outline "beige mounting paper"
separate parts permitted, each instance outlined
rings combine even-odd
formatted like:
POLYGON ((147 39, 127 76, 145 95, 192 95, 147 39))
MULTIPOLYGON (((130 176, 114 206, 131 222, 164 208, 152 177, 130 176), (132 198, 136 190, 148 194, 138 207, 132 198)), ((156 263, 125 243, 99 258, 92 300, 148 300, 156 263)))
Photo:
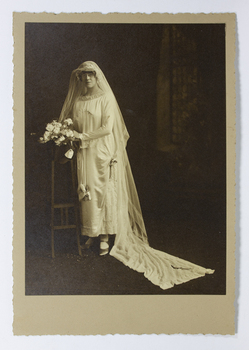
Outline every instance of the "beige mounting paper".
POLYGON ((199 333, 208 334, 234 334, 235 330, 234 321, 235 313, 234 309, 235 289, 235 259, 234 255, 235 245, 235 96, 235 14, 137 14, 112 14, 104 15, 96 13, 88 14, 56 14, 42 13, 38 14, 26 13, 14 13, 13 18, 14 50, 14 186, 13 194, 14 198, 14 214, 13 265, 14 284, 13 293, 14 318, 13 329, 15 335, 51 335, 56 334, 65 335, 144 334, 159 333, 172 334, 176 333, 195 334, 199 333), (107 295, 41 296, 25 296, 25 206, 24 167, 25 163, 24 150, 24 140, 25 126, 24 122, 25 94, 24 88, 25 58, 25 22, 83 23, 225 23, 226 27, 226 101, 227 123, 226 129, 227 135, 227 285, 226 295, 107 295))

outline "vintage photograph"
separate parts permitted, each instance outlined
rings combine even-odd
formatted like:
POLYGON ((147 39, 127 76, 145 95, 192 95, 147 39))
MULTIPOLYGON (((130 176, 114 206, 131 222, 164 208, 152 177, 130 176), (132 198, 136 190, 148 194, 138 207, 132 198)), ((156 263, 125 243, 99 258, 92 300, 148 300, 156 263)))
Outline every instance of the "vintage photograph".
POLYGON ((29 21, 25 23, 24 65, 25 91, 25 296, 123 295, 226 295, 227 272, 226 255, 227 249, 226 102, 226 23, 61 23, 29 21))

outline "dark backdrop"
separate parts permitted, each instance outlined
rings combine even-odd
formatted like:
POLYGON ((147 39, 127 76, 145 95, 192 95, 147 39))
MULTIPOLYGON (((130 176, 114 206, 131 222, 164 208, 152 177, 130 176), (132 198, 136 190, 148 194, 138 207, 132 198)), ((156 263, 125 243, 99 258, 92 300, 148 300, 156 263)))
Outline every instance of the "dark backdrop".
MULTIPOLYGON (((149 241, 160 249, 160 243, 168 239, 175 240, 169 253, 176 253, 173 248, 181 245, 181 233, 173 237, 157 229, 157 222, 176 224, 182 222, 199 222, 201 227, 206 227, 205 232, 211 230, 207 235, 200 232, 197 236, 210 248, 209 243, 215 239, 219 241, 215 254, 223 264, 223 288, 218 289, 223 293, 225 289, 226 203, 226 174, 225 109, 225 29, 223 25, 189 25, 198 45, 198 65, 201 73, 202 85, 204 93, 201 98, 205 107, 199 111, 204 120, 208 132, 202 133, 201 124, 195 126, 191 152, 195 149, 202 150, 205 145, 213 145, 205 148, 205 158, 202 165, 203 174, 210 169, 211 163, 216 172, 212 178, 200 177, 190 183, 186 172, 182 169, 180 176, 175 153, 158 151, 157 146, 157 82, 160 60, 160 53, 165 25, 161 24, 97 24, 27 23, 25 30, 25 111, 26 145, 25 164, 26 168, 26 244, 39 249, 43 245, 48 246, 46 241, 49 237, 34 236, 34 227, 38 225, 49 228, 50 218, 51 169, 52 149, 51 144, 41 145, 37 141, 44 131, 47 122, 58 117, 66 96, 71 72, 86 60, 95 61, 103 71, 117 99, 130 135, 127 148, 146 224, 152 230, 148 230, 149 241), (216 228, 211 227, 211 221, 216 228)), ((60 166, 59 173, 61 183, 68 183, 63 174, 68 173, 68 166, 60 166)))
POLYGON ((155 117, 156 111, 156 85, 161 39, 162 25, 156 25, 70 24, 50 24, 28 23, 26 27, 26 59, 25 63, 26 129, 27 140, 26 147, 26 176, 29 185, 26 189, 28 207, 38 205, 40 209, 45 201, 32 200, 35 191, 39 192, 43 199, 49 198, 50 188, 47 182, 49 174, 50 146, 38 145, 36 137, 30 137, 30 133, 42 134, 45 128, 46 123, 59 116, 67 91, 71 72, 84 61, 89 60, 95 61, 104 72, 113 90, 121 109, 131 137, 128 146, 128 150, 131 162, 135 164, 132 171, 136 172, 136 164, 141 158, 141 150, 151 143, 154 136, 153 130, 149 130, 148 126, 155 117), (36 172, 45 176, 39 177, 39 188, 37 187, 36 172))

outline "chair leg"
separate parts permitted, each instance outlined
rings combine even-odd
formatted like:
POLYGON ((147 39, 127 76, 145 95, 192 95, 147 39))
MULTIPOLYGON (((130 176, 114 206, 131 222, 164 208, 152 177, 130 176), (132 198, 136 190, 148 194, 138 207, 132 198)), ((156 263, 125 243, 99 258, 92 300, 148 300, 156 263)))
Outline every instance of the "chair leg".
POLYGON ((54 161, 52 161, 52 168, 51 175, 52 179, 51 184, 52 188, 51 189, 51 240, 52 258, 56 257, 55 256, 54 247, 54 161))

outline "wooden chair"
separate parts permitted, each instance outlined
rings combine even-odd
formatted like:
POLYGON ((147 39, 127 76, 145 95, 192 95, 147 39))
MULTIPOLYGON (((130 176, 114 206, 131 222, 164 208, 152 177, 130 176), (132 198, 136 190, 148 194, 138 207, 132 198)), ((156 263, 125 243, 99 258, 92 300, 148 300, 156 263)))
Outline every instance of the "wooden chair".
POLYGON ((78 248, 79 255, 82 255, 80 243, 80 233, 79 210, 79 204, 76 189, 77 191, 76 183, 77 185, 76 172, 76 159, 74 158, 70 161, 71 165, 72 185, 73 192, 74 192, 73 196, 74 200, 72 202, 64 203, 55 203, 55 172, 56 164, 58 164, 56 160, 52 160, 52 169, 51 173, 52 177, 51 200, 51 238, 52 258, 56 257, 55 256, 54 241, 55 230, 72 229, 76 230, 76 236, 78 248), (69 209, 74 207, 74 222, 73 224, 69 222, 69 209), (55 211, 60 209, 60 224, 55 226, 55 211))

